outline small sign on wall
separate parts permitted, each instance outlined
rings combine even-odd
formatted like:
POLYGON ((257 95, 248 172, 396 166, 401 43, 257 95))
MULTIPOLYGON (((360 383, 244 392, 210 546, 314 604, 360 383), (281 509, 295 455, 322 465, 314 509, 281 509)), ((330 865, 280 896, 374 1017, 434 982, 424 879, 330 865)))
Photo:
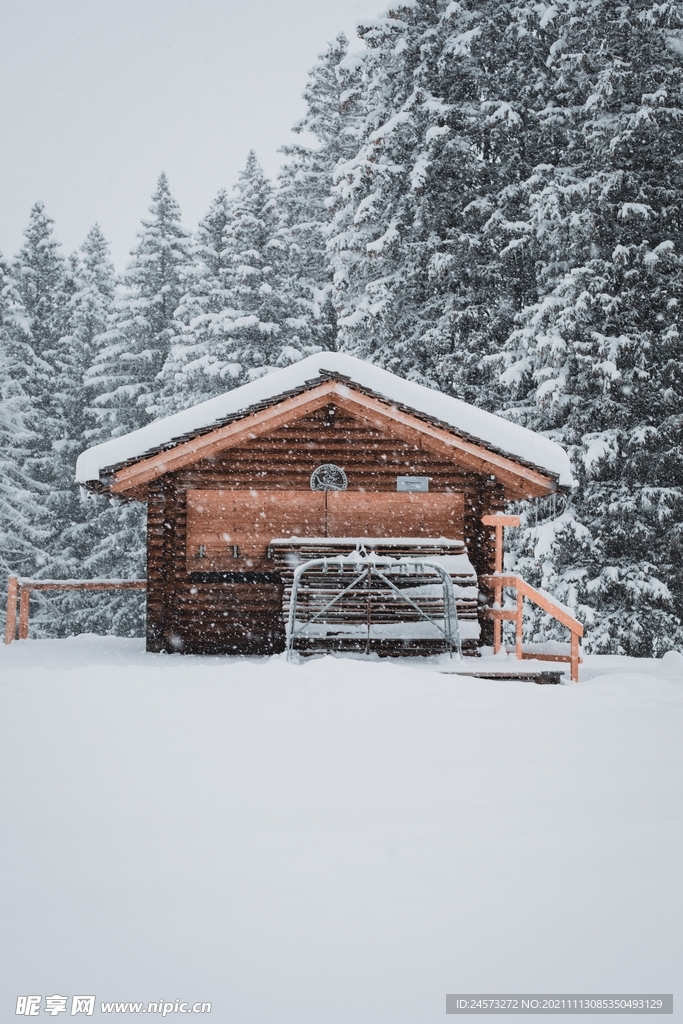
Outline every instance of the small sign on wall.
POLYGON ((402 492, 429 492, 429 478, 420 476, 397 476, 397 491, 402 492))

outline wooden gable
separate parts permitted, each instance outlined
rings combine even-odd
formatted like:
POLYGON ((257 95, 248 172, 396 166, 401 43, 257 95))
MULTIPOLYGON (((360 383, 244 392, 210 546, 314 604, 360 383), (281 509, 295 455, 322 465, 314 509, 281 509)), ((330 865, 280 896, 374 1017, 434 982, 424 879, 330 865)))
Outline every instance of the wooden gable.
POLYGON ((274 469, 273 457, 282 472, 297 472, 302 463, 335 461, 322 450, 341 449, 338 459, 342 465, 350 456, 356 465, 359 479, 371 475, 374 490, 382 469, 373 455, 382 442, 389 448, 393 463, 415 464, 427 460, 445 463, 461 472, 496 480, 503 487, 506 501, 545 495, 558 489, 555 477, 419 415, 400 408, 339 380, 328 380, 322 383, 226 424, 180 442, 167 450, 138 459, 111 472, 105 483, 108 493, 145 501, 149 484, 169 473, 181 473, 191 467, 203 466, 208 470, 209 464, 256 442, 258 450, 270 450, 265 457, 270 468, 274 469), (311 417, 323 410, 329 424, 305 439, 298 436, 311 417), (359 440, 359 430, 370 431, 375 448, 363 451, 353 442, 359 440))

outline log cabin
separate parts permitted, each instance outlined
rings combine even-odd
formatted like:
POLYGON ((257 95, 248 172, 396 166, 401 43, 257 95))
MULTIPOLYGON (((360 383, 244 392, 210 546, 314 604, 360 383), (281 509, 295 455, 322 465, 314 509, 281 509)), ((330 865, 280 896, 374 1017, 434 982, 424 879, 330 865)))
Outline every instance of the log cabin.
MULTIPOLYGON (((339 555, 359 547, 396 558, 412 554, 449 560, 454 581, 463 584, 457 616, 463 620, 465 645, 474 654, 488 625, 478 613, 477 578, 495 571, 494 528, 481 518, 504 510, 508 502, 545 497, 572 487, 569 457, 557 443, 507 420, 345 354, 322 352, 174 415, 85 451, 78 460, 77 481, 89 491, 147 504, 147 650, 157 652, 267 654, 284 650, 287 599, 294 565, 322 554, 339 555)), ((395 644, 377 648, 386 653, 401 653, 395 644)), ((403 645, 406 653, 425 653, 413 644, 403 645)))

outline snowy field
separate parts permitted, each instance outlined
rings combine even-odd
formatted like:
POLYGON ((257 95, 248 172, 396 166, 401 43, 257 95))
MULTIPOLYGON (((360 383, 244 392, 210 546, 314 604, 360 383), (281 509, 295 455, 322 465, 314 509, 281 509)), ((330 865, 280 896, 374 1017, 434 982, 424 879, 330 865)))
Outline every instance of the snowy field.
POLYGON ((85 636, 67 641, 25 641, 0 650, 3 952, 0 1021, 12 1021, 18 994, 94 994, 100 1001, 209 1000, 212 1020, 240 1024, 427 1024, 444 1020, 446 992, 672 992, 682 1002, 683 656, 670 654, 661 661, 588 658, 579 685, 541 686, 523 682, 474 680, 440 674, 437 665, 325 658, 293 666, 278 658, 249 660, 146 655, 141 642, 85 636))

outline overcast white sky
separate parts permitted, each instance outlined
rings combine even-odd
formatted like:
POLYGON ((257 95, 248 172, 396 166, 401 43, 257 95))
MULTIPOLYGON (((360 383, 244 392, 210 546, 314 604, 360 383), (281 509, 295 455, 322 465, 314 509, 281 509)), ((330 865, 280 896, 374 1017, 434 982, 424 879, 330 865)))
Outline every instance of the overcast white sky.
POLYGON ((219 188, 232 186, 252 147, 272 176, 279 166, 278 147, 291 138, 290 127, 304 113, 302 95, 308 71, 328 41, 343 29, 358 49, 353 29, 358 20, 379 14, 385 0, 140 0, 0 0, 0 250, 9 257, 18 251, 32 202, 42 198, 66 252, 80 245, 91 224, 98 220, 111 243, 117 269, 123 269, 161 169, 166 171, 187 227, 193 228, 219 188))

